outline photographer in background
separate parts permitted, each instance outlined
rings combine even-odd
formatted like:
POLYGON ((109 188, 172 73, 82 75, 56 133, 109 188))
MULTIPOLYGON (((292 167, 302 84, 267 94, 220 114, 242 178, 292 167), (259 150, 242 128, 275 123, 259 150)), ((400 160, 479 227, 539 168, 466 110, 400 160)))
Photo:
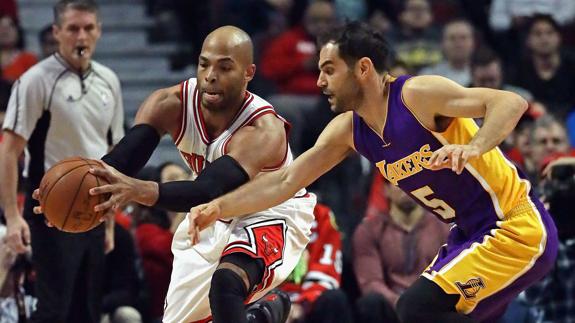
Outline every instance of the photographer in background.
POLYGON ((545 278, 525 291, 524 295, 527 302, 538 309, 538 322, 544 323, 559 322, 575 322, 575 264, 575 219, 571 205, 575 199, 575 157, 563 157, 566 155, 556 155, 547 159, 547 165, 544 169, 542 177, 542 189, 545 201, 549 207, 549 212, 552 216, 558 229, 559 241, 558 255, 555 267, 545 278))

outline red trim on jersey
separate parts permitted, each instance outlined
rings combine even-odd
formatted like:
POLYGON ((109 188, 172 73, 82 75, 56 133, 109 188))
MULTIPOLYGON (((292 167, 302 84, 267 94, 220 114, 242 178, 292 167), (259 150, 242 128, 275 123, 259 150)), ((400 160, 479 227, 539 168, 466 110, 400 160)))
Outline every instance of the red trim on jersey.
POLYGON ((208 139, 206 130, 205 130, 203 122, 203 118, 201 115, 201 106, 200 97, 198 93, 197 85, 194 92, 193 103, 193 105, 194 119, 200 135, 201 140, 207 145, 210 143, 208 139))
POLYGON ((222 146, 222 151, 223 155, 227 154, 228 152, 227 147, 231 139, 236 132, 246 125, 249 124, 254 121, 258 118, 266 114, 271 113, 277 115, 271 106, 265 106, 259 108, 252 112, 244 122, 231 134, 229 138, 227 138, 222 146), (259 115, 258 114, 263 112, 261 111, 265 112, 263 114, 259 115))
POLYGON ((186 130, 187 124, 187 113, 188 91, 188 80, 181 83, 181 94, 180 98, 181 102, 181 110, 179 116, 179 127, 176 138, 174 140, 176 147, 180 143, 183 137, 186 130))
MULTIPOLYGON (((197 114, 196 122, 200 131, 200 135, 205 144, 208 145, 213 142, 217 138, 210 138, 210 137, 206 129, 204 118, 201 106, 200 96, 198 95, 196 102, 196 106, 197 114)), ((227 130, 251 102, 254 98, 252 94, 246 91, 243 98, 242 105, 233 118, 226 127, 227 130)))

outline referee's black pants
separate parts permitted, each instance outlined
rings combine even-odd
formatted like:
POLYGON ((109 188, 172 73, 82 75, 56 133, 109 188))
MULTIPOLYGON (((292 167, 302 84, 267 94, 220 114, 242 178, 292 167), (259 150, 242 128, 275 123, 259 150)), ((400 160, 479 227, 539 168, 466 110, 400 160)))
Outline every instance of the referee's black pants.
POLYGON ((32 215, 28 202, 26 216, 31 231, 32 261, 36 276, 34 287, 35 293, 38 300, 36 311, 32 314, 31 323, 100 323, 103 278, 105 262, 104 247, 104 224, 86 233, 66 233, 47 226, 42 215, 32 215))

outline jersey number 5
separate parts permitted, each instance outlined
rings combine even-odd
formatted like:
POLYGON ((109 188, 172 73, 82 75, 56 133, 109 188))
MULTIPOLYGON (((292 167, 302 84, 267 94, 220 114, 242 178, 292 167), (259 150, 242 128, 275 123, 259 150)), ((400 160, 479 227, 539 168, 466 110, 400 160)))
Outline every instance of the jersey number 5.
POLYGON ((451 207, 444 201, 440 199, 434 198, 430 198, 431 195, 434 194, 433 190, 429 186, 425 186, 411 192, 411 194, 421 201, 425 205, 433 209, 431 210, 445 220, 450 220, 456 217, 455 210, 451 207))

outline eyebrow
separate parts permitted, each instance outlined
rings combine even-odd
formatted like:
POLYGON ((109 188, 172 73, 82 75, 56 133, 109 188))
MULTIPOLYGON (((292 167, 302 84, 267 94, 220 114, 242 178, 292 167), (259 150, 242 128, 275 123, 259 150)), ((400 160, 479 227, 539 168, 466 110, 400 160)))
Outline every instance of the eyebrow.
MULTIPOLYGON (((218 63, 223 62, 228 62, 235 63, 235 61, 230 57, 224 57, 217 60, 218 63)), ((199 58, 201 60, 205 61, 209 61, 209 59, 204 56, 200 55, 199 58)))
POLYGON ((319 69, 322 69, 324 66, 329 64, 333 64, 334 63, 330 60, 327 60, 323 62, 319 67, 319 69))

